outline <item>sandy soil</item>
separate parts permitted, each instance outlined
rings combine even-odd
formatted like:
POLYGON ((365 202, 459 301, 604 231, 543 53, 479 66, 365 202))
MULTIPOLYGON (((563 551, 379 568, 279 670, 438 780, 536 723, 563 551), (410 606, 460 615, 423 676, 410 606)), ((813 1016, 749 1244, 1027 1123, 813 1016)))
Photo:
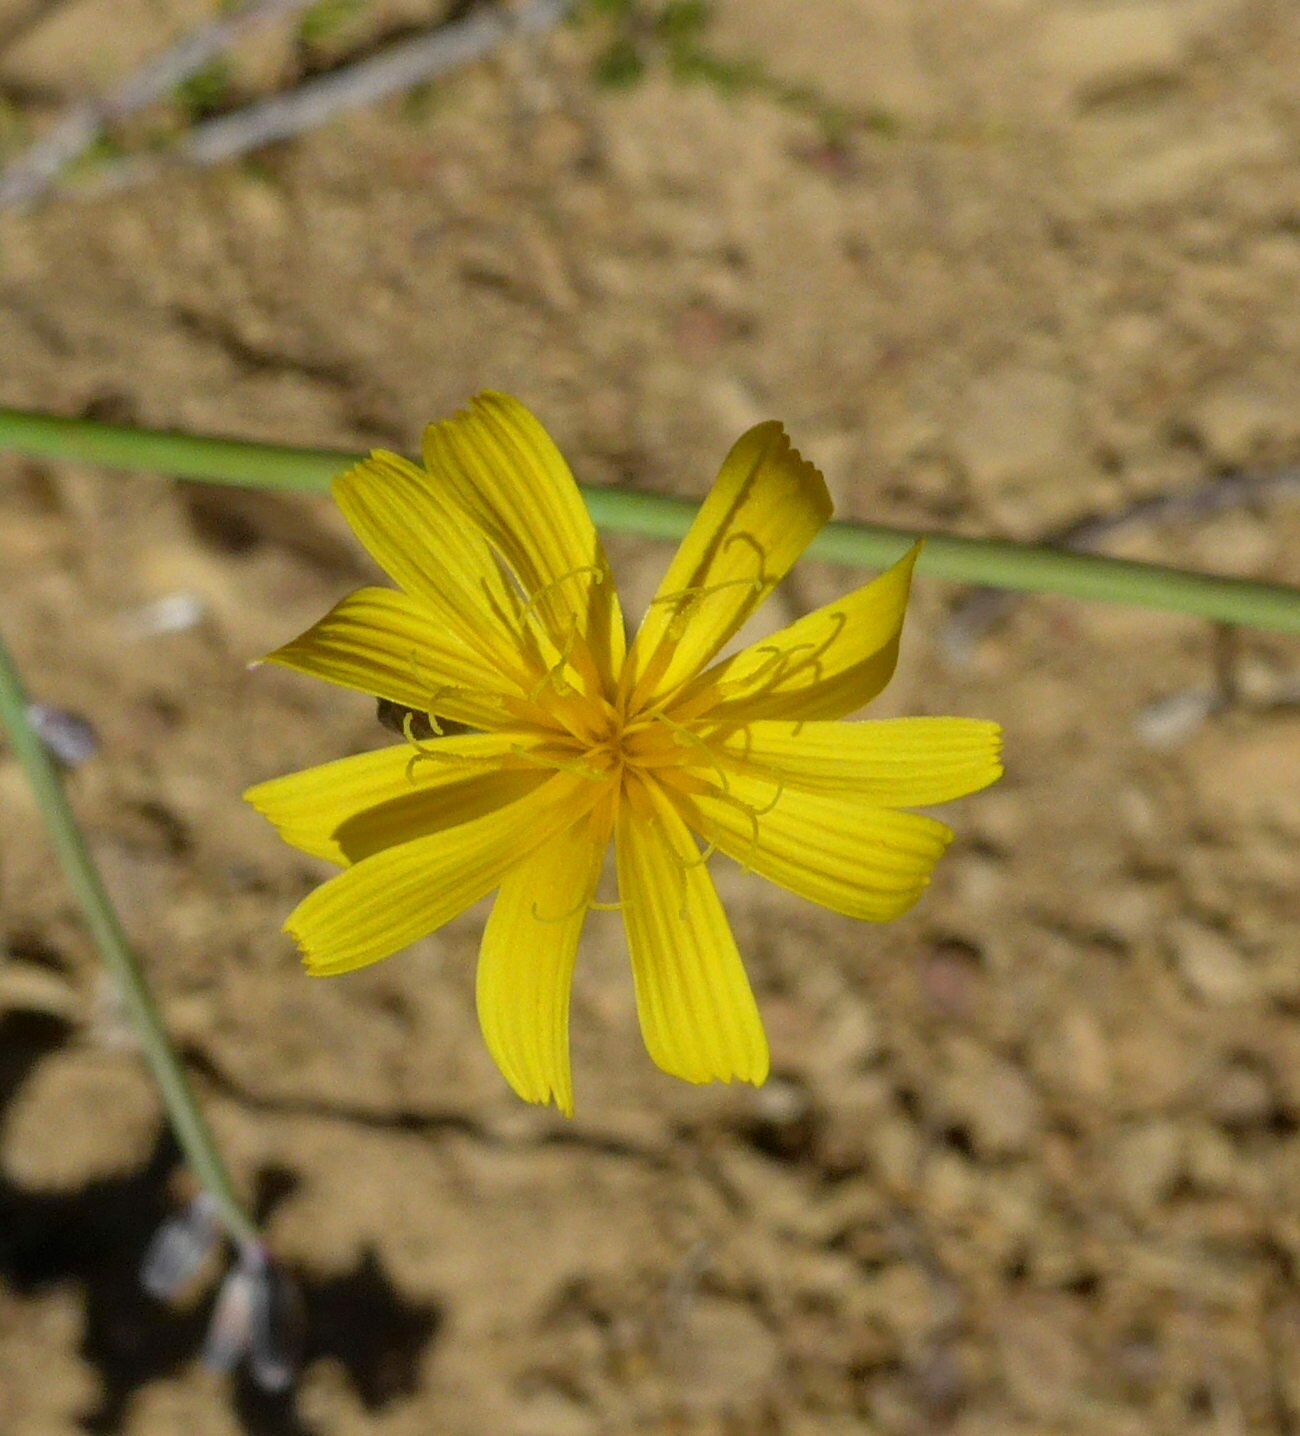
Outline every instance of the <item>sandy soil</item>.
MULTIPOLYGON (((900 672, 879 711, 991 715, 1006 725, 1009 777, 953 812, 959 838, 917 911, 881 930, 831 917, 716 863, 771 1034, 777 1075, 764 1090, 694 1089, 658 1074, 641 1051, 616 917, 591 921, 574 997, 575 1121, 520 1105, 483 1051, 471 1005, 478 910, 404 956, 344 980, 304 979, 278 923, 323 870, 283 847, 237 797, 246 783, 385 741, 365 701, 244 662, 307 624, 369 571, 326 501, 248 495, 0 457, 0 621, 37 697, 90 717, 103 746, 71 779, 72 795, 236 1173, 305 1293, 309 1322, 303 1381, 291 1400, 209 1374, 197 1363, 215 1272, 172 1312, 140 1294, 133 1273, 152 1230, 183 1193, 153 1095, 9 756, 0 762, 0 1428, 7 1433, 595 1433, 1285 1434, 1300 1425, 1300 931, 1295 858, 1300 819, 1295 644, 1148 613, 1031 598, 959 643, 955 586, 919 581, 900 672), (181 590, 203 603, 197 627, 149 639, 134 635, 141 606, 181 590)), ((719 56, 760 62, 682 84, 652 51, 645 78, 620 90, 591 82, 611 22, 592 21, 458 76, 420 104, 391 103, 224 170, 0 218, 0 402, 312 444, 413 446, 422 425, 488 384, 517 392, 545 418, 585 480, 700 495, 741 427, 777 415, 821 466, 845 515, 1027 537, 1244 470, 1272 473, 1300 461, 1300 15, 1290 0, 724 0, 701 39, 719 56)), ((63 99, 112 79, 204 13, 199 0, 67 0, 0 50, 5 135, 39 129, 63 99)), ((1282 495, 1244 510, 1135 526, 1120 552, 1296 582, 1300 512, 1282 495)), ((238 57, 235 99, 283 82, 305 58, 278 34, 238 57)), ((325 66, 435 9, 377 4, 308 61, 325 66)), ((667 554, 627 540, 612 545, 628 595, 643 603, 667 554)), ((812 564, 780 600, 789 616, 856 580, 812 564)), ((5 0, 0 36, 33 7, 5 0)))

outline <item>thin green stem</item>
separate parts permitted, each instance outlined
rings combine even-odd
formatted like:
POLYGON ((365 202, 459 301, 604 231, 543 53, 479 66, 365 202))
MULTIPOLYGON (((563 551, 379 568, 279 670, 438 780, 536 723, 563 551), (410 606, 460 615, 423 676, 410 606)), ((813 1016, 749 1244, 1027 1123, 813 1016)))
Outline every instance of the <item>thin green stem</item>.
POLYGON ((30 722, 20 677, 4 644, 0 640, 0 716, 13 749, 32 788, 60 864, 78 900, 96 946, 119 987, 179 1143, 201 1183, 212 1198, 230 1235, 243 1244, 258 1240, 256 1227, 237 1199, 214 1140, 167 1034, 148 986, 69 805, 59 773, 30 722))
MULTIPOLYGON (((1007 541, 929 533, 917 569, 930 576, 996 587, 1139 605, 1194 614, 1216 621, 1300 633, 1300 589, 1287 585, 1205 574, 1171 567, 1007 541)), ((0 408, 0 447, 32 455, 151 470, 181 478, 270 489, 316 491, 326 487, 330 478, 355 461, 354 454, 172 433, 0 408)), ((669 539, 681 537, 696 512, 696 505, 684 499, 589 485, 582 492, 597 525, 612 531, 669 539)), ((831 522, 808 550, 814 556, 860 567, 881 567, 897 559, 916 536, 915 531, 851 522, 831 522)))

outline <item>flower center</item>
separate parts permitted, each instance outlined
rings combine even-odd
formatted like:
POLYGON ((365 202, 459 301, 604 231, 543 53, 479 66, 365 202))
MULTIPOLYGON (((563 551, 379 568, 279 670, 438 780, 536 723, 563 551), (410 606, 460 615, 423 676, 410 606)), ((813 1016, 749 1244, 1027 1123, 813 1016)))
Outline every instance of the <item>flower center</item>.
POLYGON ((616 708, 612 711, 599 737, 586 747, 584 756, 598 772, 620 777, 625 770, 647 772, 682 765, 693 757, 694 736, 661 714, 627 713, 616 708))

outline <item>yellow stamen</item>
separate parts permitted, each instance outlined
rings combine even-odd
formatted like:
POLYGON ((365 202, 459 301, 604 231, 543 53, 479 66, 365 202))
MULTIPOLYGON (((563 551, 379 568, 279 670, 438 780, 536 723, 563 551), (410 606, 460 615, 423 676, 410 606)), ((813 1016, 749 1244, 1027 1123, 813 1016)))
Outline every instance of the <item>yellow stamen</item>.
POLYGON ((663 724, 677 736, 698 748, 717 775, 724 791, 730 793, 729 780, 716 755, 704 739, 689 729, 662 714, 657 714, 655 720, 663 724))
POLYGON ((593 575, 596 586, 604 582, 605 572, 598 564, 577 566, 558 576, 541 587, 526 600, 521 611, 524 617, 532 614, 541 600, 558 587, 574 578, 587 574, 593 575))
MULTIPOLYGON (((430 757, 438 756, 435 750, 429 748, 426 742, 416 737, 413 730, 413 726, 415 714, 411 710, 403 714, 402 725, 403 734, 406 739, 417 751, 417 756, 430 757)), ((442 736, 442 730, 435 717, 431 714, 426 714, 428 720, 436 735, 442 736)))
POLYGON ((557 694, 562 697, 570 696, 575 690, 562 674, 570 662, 578 632, 576 619, 566 638, 558 658, 547 670, 531 692, 529 696, 530 701, 536 703, 542 691, 549 683, 557 694))
POLYGON ((584 910, 589 906, 587 898, 583 897, 573 906, 564 912, 556 916, 543 916, 539 909, 539 903, 535 900, 530 907, 531 914, 535 921, 547 924, 556 924, 566 922, 579 912, 584 910))
POLYGON ((543 755, 529 750, 520 745, 512 745, 509 750, 512 754, 533 765, 567 772, 596 781, 605 779, 610 775, 578 759, 568 760, 549 755, 543 755))
MULTIPOLYGON (((760 576, 750 579, 741 578, 721 580, 712 584, 690 586, 665 594, 657 596, 651 600, 650 606, 668 603, 674 603, 684 599, 689 600, 687 608, 695 605, 703 598, 725 589, 740 586, 751 588, 755 592, 760 592, 765 582, 760 576)), ((679 621, 684 615, 679 613, 674 616, 674 622, 679 621)))

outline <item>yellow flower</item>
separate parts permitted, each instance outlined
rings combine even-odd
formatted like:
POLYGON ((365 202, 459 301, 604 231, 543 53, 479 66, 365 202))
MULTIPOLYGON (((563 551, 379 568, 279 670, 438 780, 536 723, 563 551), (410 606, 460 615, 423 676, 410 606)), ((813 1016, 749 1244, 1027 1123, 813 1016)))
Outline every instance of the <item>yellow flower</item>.
POLYGON ((424 434, 424 468, 379 451, 334 482, 333 494, 356 535, 400 589, 366 588, 351 595, 270 660, 476 731, 399 744, 258 785, 245 795, 290 844, 345 868, 299 904, 285 923, 312 974, 338 974, 392 955, 497 889, 477 965, 477 1004, 485 1040, 506 1079, 521 1097, 572 1111, 568 1032, 570 980, 578 939, 612 837, 642 1036, 655 1063, 687 1081, 765 1080, 770 1064, 764 1030, 731 932, 705 864, 714 848, 797 895, 856 919, 889 921, 914 904, 952 834, 940 821, 900 809, 945 802, 998 778, 999 729, 991 722, 947 717, 832 723, 876 697, 892 675, 917 546, 875 581, 720 661, 717 654, 778 583, 833 511, 821 474, 791 447, 779 423, 762 423, 736 441, 630 645, 603 549, 566 463, 538 420, 515 399, 490 392, 424 434))

